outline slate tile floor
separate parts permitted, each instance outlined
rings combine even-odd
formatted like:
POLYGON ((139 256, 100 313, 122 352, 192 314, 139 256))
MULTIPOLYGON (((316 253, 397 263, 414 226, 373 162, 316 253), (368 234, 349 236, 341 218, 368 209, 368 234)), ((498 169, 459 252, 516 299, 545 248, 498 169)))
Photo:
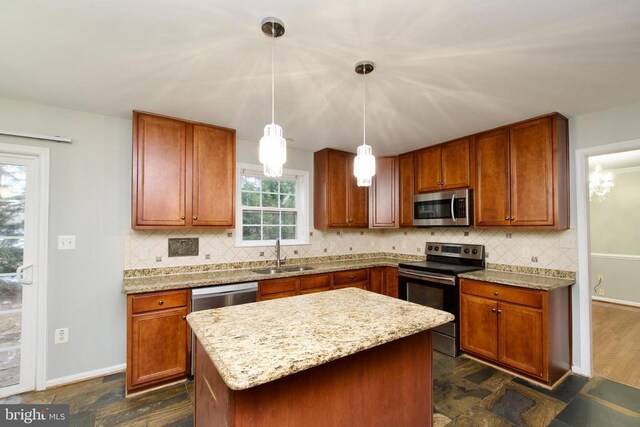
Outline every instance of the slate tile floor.
MULTIPOLYGON (((453 359, 434 352, 434 380, 433 384, 434 422, 435 427, 450 426, 550 426, 555 427, 582 426, 635 426, 640 427, 640 390, 601 378, 588 379, 573 375, 552 392, 464 357, 453 359)), ((191 426, 193 421, 193 382, 183 383, 128 399, 124 399, 124 374, 116 374, 104 377, 38 392, 27 393, 0 399, 0 403, 69 403, 71 415, 71 426, 191 426)))

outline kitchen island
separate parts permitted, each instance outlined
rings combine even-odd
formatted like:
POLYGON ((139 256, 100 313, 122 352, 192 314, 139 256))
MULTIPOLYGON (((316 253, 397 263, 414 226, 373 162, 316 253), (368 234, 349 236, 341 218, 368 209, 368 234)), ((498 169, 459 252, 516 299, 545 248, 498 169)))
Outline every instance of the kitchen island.
POLYGON ((432 414, 431 393, 431 335, 429 329, 453 320, 452 314, 354 288, 348 288, 320 293, 191 313, 188 320, 197 338, 195 348, 195 426, 369 426, 377 425, 430 426, 432 414))

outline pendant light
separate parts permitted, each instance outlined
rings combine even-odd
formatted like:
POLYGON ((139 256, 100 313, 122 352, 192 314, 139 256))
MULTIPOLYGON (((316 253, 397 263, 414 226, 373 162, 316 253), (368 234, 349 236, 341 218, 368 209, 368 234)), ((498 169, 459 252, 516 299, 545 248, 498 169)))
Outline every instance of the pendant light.
POLYGON ((366 144, 366 75, 370 73, 374 70, 374 63, 370 61, 361 61, 356 64, 355 68, 355 72, 364 76, 363 107, 363 144, 357 148, 357 155, 354 160, 354 174, 357 179, 357 185, 361 187, 366 187, 371 186, 372 178, 375 174, 376 165, 375 162, 375 158, 372 153, 372 147, 366 144))
POLYGON ((272 98, 271 103, 272 117, 271 124, 264 126, 264 135, 259 142, 259 161, 264 165, 264 175, 268 177, 278 177, 282 176, 284 163, 286 163, 286 141, 283 137, 283 131, 281 127, 275 123, 275 60, 274 55, 275 43, 275 39, 283 35, 285 31, 283 22, 277 18, 269 17, 261 21, 261 29, 264 34, 273 39, 271 60, 272 66, 271 91, 272 98))

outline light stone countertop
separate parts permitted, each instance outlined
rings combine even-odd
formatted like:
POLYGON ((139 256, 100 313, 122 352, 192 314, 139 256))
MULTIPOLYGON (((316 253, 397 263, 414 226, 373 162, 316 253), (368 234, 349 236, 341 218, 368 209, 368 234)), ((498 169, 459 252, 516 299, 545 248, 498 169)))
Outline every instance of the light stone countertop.
POLYGON ((575 279, 550 277, 534 274, 528 274, 491 270, 487 269, 460 274, 459 277, 469 279, 494 283, 524 288, 534 289, 548 291, 565 287, 575 284, 575 279))
MULTIPOLYGON (((313 270, 287 272, 269 275, 256 273, 249 268, 187 273, 146 276, 125 278, 123 282, 122 293, 131 294, 166 290, 179 289, 257 281, 278 278, 327 273, 338 271, 385 266, 397 267, 398 263, 405 262, 416 262, 414 258, 398 257, 385 257, 338 260, 326 262, 282 265, 286 267, 300 265, 311 266, 313 270)), ((266 268, 262 266, 257 268, 266 268)))
POLYGON ((247 389, 371 348, 430 329, 453 320, 453 314, 355 288, 343 289, 190 313, 187 317, 189 324, 229 388, 235 390, 247 389))

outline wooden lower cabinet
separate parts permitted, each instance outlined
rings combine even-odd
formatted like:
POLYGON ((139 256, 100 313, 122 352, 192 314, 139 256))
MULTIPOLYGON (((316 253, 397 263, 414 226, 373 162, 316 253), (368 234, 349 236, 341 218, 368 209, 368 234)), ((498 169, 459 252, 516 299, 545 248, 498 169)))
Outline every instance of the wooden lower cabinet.
POLYGON ((461 279, 460 311, 461 349, 468 353, 549 385, 553 385, 569 371, 571 366, 571 307, 569 287, 547 291, 526 289, 466 279, 461 279))
POLYGON ((127 393, 135 392, 185 378, 190 368, 190 329, 186 320, 186 316, 190 310, 190 302, 189 289, 182 290, 128 295, 127 344, 127 393))
POLYGON ((361 289, 368 290, 369 288, 369 269, 361 269, 357 270, 353 270, 337 272, 333 273, 333 288, 338 289, 350 287, 356 287, 361 289))
POLYGON ((398 285, 398 267, 385 267, 385 277, 384 288, 382 293, 386 295, 394 298, 398 298, 399 294, 398 285))

